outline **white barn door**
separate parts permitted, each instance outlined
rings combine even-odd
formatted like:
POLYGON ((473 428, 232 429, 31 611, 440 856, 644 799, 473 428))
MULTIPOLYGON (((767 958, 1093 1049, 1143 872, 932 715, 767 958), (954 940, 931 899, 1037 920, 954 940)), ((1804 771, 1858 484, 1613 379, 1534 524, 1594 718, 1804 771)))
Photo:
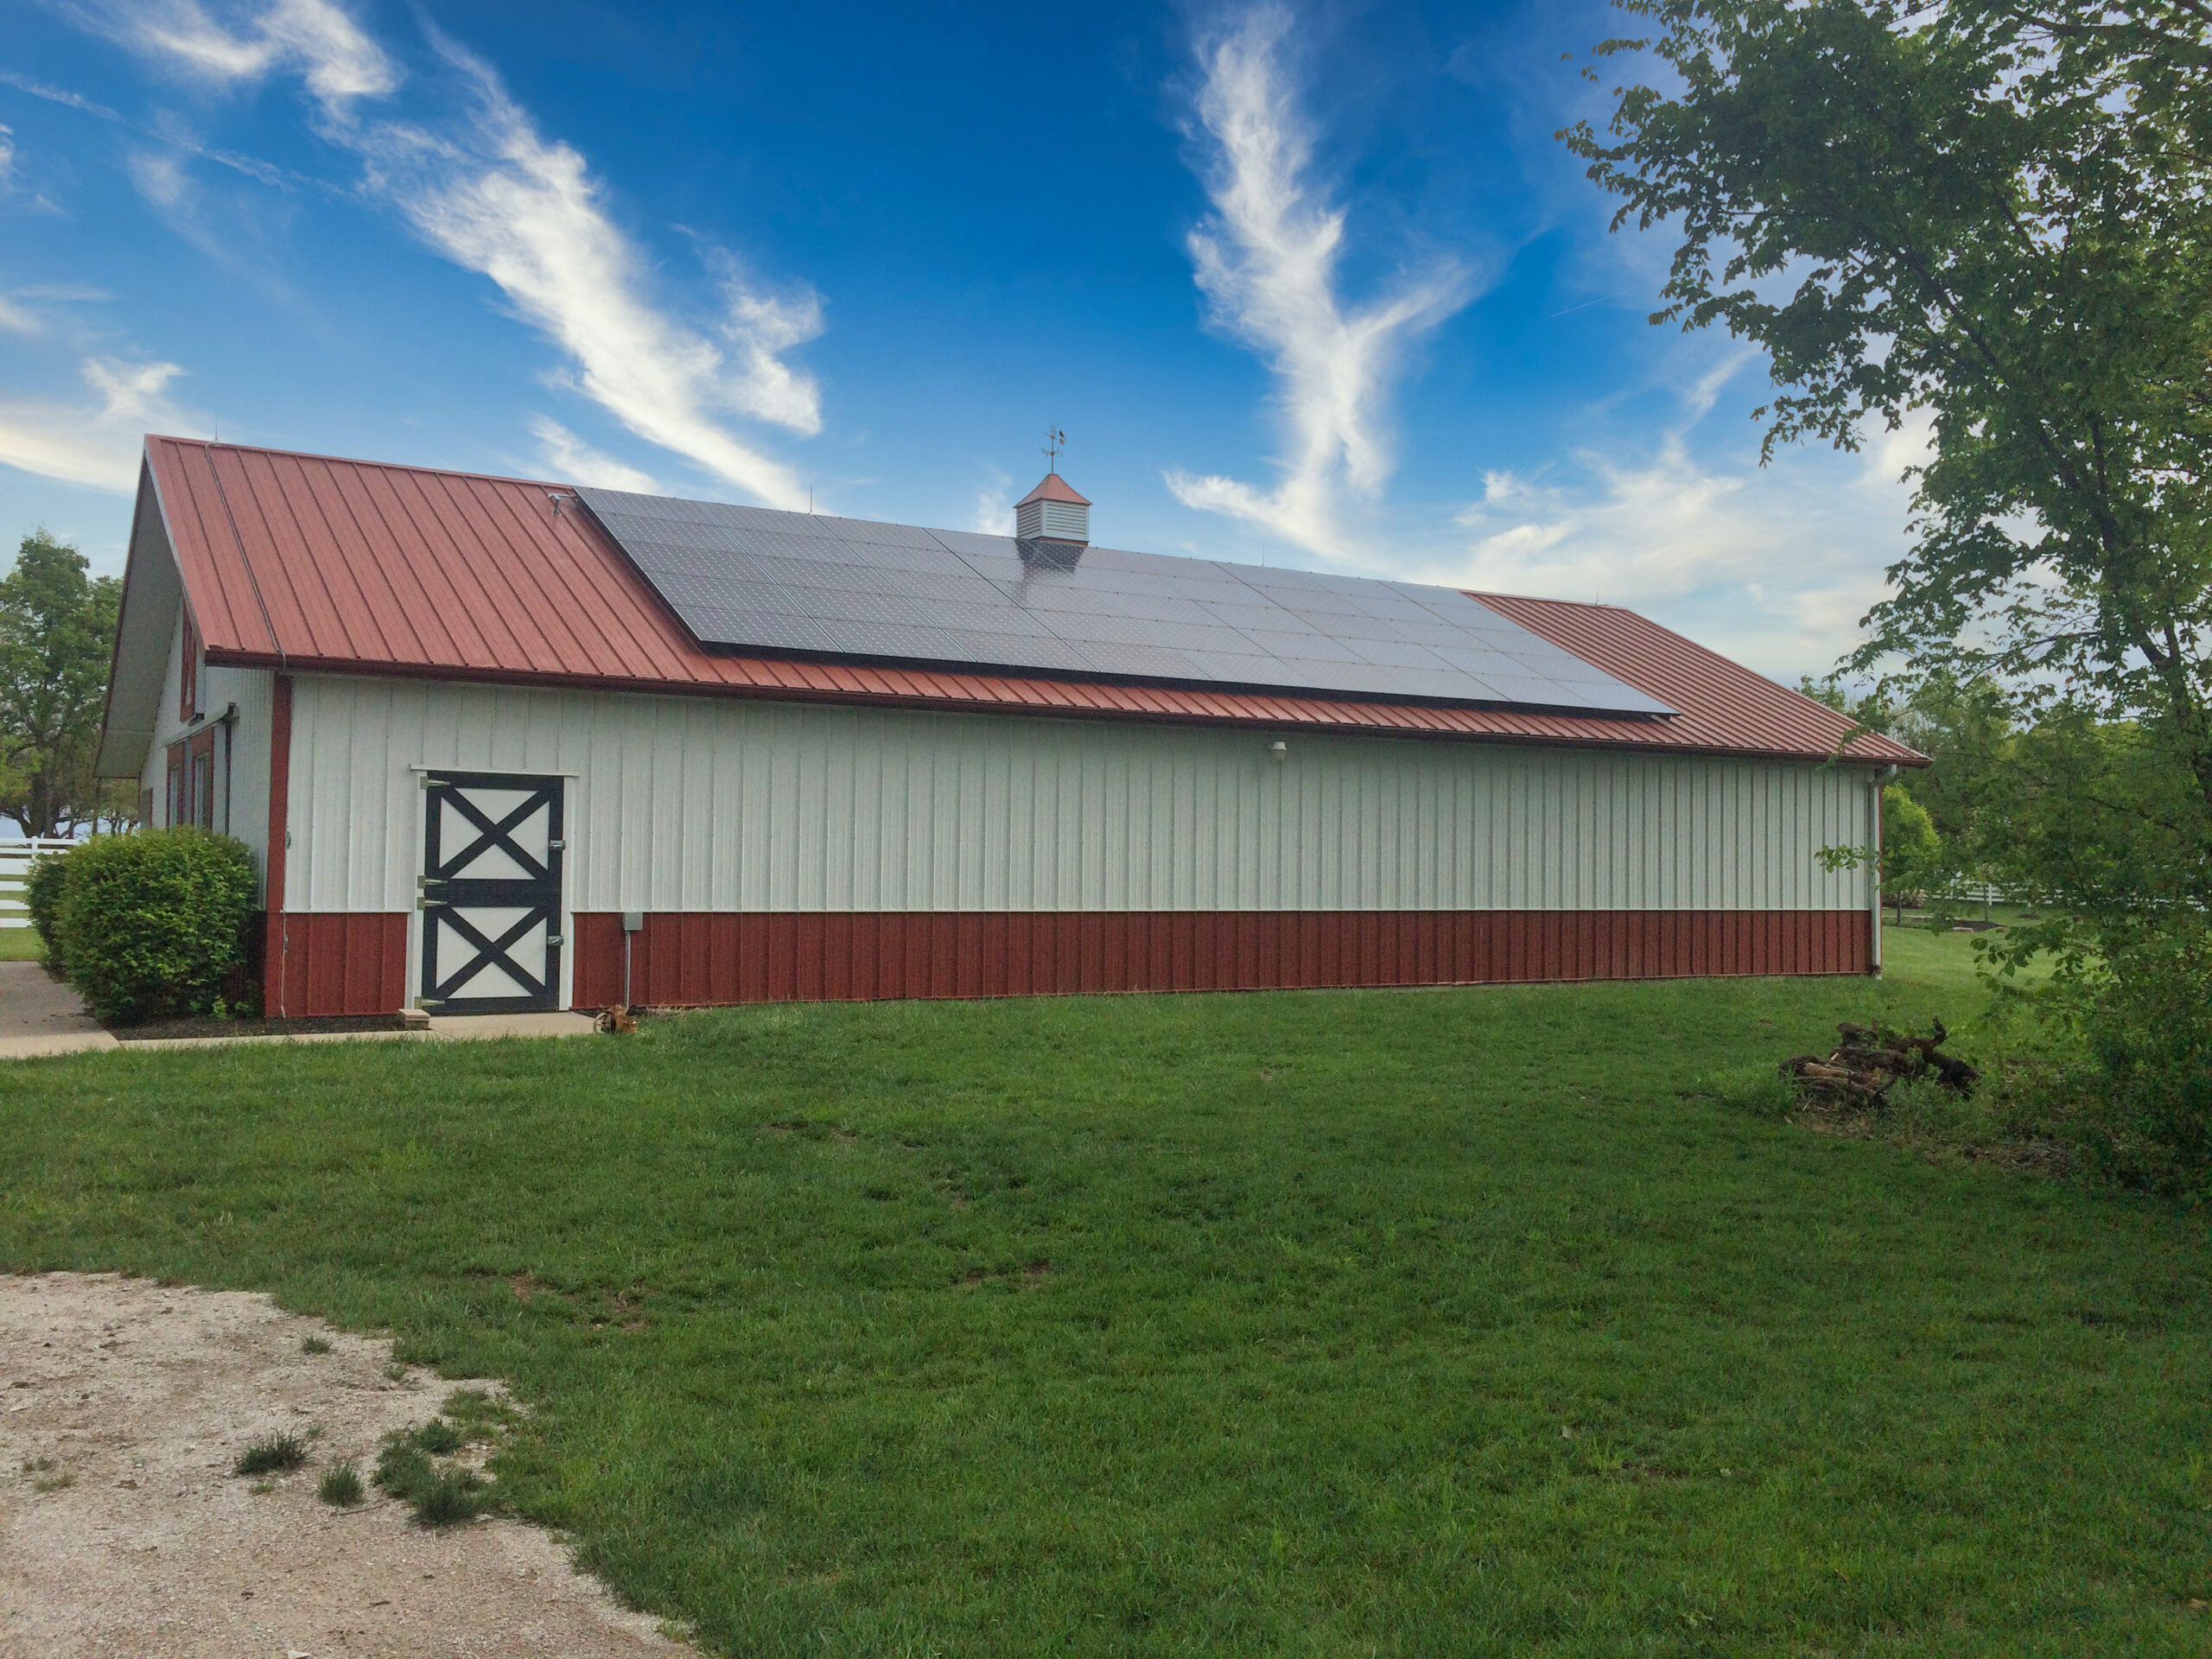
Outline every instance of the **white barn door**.
POLYGON ((422 1004, 447 1014, 554 1009, 560 994, 563 779, 519 774, 432 771, 425 779, 424 865, 421 882, 423 918, 422 1004))

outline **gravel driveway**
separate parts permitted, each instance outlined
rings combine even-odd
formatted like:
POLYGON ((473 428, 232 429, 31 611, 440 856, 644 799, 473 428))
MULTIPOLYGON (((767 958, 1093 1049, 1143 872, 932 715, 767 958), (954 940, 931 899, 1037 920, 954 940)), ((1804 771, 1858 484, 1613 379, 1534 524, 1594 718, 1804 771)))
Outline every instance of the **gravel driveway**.
POLYGON ((0 1276, 0 1656, 166 1659, 408 1655, 448 1659, 580 1659, 690 1652, 571 1568, 566 1549, 543 1531, 504 1518, 425 1532, 372 1488, 365 1505, 341 1511, 317 1500, 315 1482, 333 1465, 352 1460, 366 1478, 382 1435, 429 1421, 454 1388, 416 1370, 391 1377, 390 1344, 339 1333, 250 1294, 169 1288, 113 1275, 0 1276), (311 1438, 312 1459, 301 1471, 257 1482, 230 1472, 249 1441, 283 1431, 311 1438), (303 1351, 309 1335, 329 1342, 329 1353, 303 1351))

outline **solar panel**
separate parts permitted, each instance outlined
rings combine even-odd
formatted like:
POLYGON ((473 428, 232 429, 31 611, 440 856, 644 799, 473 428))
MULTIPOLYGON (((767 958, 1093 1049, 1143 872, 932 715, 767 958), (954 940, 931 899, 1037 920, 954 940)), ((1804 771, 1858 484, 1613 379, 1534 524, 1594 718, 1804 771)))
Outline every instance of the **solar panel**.
POLYGON ((577 494, 684 624, 707 647, 894 661, 973 670, 1031 671, 1205 685, 1654 716, 1675 711, 1453 589, 1105 549, 1019 543, 1014 538, 643 495, 587 486, 577 494))

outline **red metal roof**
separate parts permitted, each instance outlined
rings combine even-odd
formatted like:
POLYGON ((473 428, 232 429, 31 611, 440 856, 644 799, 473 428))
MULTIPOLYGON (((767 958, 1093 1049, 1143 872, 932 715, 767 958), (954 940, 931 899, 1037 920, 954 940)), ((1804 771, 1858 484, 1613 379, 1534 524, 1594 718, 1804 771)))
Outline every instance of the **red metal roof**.
MULTIPOLYGON (((1672 724, 1693 747, 1753 747, 1772 752, 1833 752, 1855 726, 1848 717, 1631 612, 1611 606, 1476 593, 1471 596, 1548 640, 1679 711, 1672 724)), ((1885 736, 1865 733, 1848 746, 1853 759, 1924 766, 1927 758, 1885 736)))
MULTIPOLYGON (((1841 716, 1626 612, 1604 607, 1478 595, 1486 604, 1682 712, 1675 720, 1650 721, 1211 690, 709 653, 700 646, 561 485, 151 436, 145 450, 161 512, 209 660, 304 671, 448 677, 988 711, 1379 732, 1542 743, 1826 759, 1849 725, 1841 716)), ((1862 737, 1850 747, 1853 759, 1915 764, 1920 757, 1885 739, 1862 737)))
POLYGON ((1078 493, 1054 472, 1047 474, 1017 505, 1025 505, 1039 499, 1087 506, 1091 504, 1078 493))

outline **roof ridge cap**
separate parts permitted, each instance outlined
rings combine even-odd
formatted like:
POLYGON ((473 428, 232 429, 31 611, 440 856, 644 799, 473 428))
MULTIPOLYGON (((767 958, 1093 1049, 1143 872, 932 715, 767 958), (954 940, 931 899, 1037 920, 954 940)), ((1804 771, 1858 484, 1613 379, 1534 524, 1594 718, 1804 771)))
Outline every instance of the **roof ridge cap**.
POLYGON ((576 486, 566 481, 413 463, 384 461, 257 445, 247 445, 211 439, 186 437, 169 434, 147 433, 143 438, 144 444, 164 443, 206 448, 231 450, 299 460, 321 461, 334 465, 480 480, 490 482, 545 488, 574 489, 576 486))

